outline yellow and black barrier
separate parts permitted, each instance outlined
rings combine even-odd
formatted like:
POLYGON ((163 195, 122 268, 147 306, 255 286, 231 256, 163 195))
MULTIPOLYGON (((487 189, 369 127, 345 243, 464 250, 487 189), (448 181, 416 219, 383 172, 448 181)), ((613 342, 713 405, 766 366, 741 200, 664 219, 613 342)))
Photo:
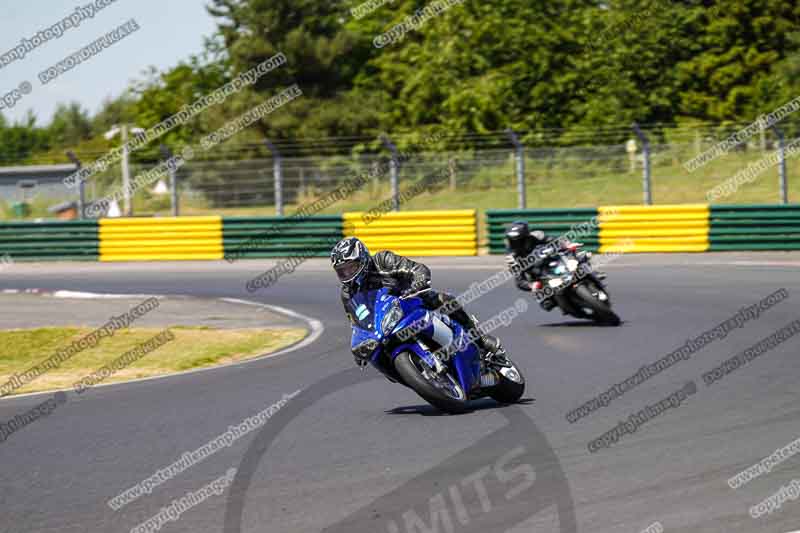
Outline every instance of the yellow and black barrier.
POLYGON ((477 210, 443 210, 392 212, 385 213, 357 212, 344 213, 343 235, 359 237, 372 252, 388 249, 402 255, 413 256, 474 256, 478 253, 477 230, 477 210))
POLYGON ((105 219, 99 220, 99 261, 200 260, 215 260, 223 258, 223 243, 222 216, 197 216, 193 217, 137 218, 105 219))
POLYGON ((622 252, 629 253, 652 252, 704 252, 709 250, 710 209, 708 204, 683 204, 677 205, 642 206, 602 206, 598 208, 600 252, 622 252))

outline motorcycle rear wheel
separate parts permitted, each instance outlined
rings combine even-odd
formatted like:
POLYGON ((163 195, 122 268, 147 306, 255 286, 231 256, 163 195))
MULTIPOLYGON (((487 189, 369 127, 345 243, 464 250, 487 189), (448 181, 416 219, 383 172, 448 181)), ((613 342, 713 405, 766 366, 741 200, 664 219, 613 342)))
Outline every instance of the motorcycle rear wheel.
POLYGON ((467 403, 467 395, 459 383, 448 372, 438 377, 417 354, 409 352, 402 352, 396 357, 394 362, 396 370, 402 377, 405 383, 421 397, 436 408, 447 413, 456 414, 462 413, 468 410, 467 403))
POLYGON ((509 360, 511 364, 511 368, 500 368, 496 369, 499 376, 499 380, 497 384, 488 391, 490 397, 500 403, 507 404, 517 403, 522 396, 525 390, 525 379, 522 373, 516 365, 509 360))

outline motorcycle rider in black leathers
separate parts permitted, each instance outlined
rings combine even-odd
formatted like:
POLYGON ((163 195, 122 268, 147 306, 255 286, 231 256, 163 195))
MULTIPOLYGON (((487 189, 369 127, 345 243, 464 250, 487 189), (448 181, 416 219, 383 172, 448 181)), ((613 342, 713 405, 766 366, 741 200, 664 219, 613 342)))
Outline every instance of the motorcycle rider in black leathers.
MULTIPOLYGON (((541 267, 554 255, 565 249, 569 243, 565 240, 550 237, 540 230, 531 231, 526 221, 515 221, 508 228, 505 234, 505 238, 507 250, 506 262, 510 269, 515 265, 530 264, 527 268, 512 269, 515 274, 515 280, 517 287, 521 290, 530 292, 534 290, 534 284, 541 279, 542 272, 541 267)), ((555 307, 556 303, 552 297, 542 299, 540 305, 544 310, 549 311, 555 307)))
MULTIPOLYGON (((356 237, 348 237, 337 243, 332 250, 331 257, 332 265, 341 283, 341 299, 346 313, 351 323, 355 323, 349 304, 350 299, 358 292, 386 287, 401 295, 408 295, 422 291, 417 296, 421 298, 426 308, 434 310, 445 304, 450 311, 447 316, 459 323, 467 331, 473 330, 478 334, 475 342, 485 360, 494 357, 502 357, 504 351, 498 339, 481 331, 476 317, 468 314, 452 295, 442 292, 438 292, 430 288, 431 273, 428 267, 387 250, 381 251, 372 256, 364 244, 356 237)), ((356 363, 363 367, 368 363, 356 356, 356 363)))

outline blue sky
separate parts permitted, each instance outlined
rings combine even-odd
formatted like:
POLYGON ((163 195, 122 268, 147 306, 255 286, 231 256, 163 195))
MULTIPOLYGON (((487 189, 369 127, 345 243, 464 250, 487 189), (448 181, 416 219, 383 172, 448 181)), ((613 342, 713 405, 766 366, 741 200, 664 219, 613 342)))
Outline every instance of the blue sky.
MULTIPOLYGON (((0 97, 26 81, 32 85, 32 91, 13 107, 2 111, 5 118, 12 122, 22 118, 29 108, 33 111, 40 125, 48 123, 58 102, 78 101, 92 113, 96 112, 104 98, 121 95, 131 79, 142 78, 141 71, 152 65, 161 70, 202 51, 203 40, 215 31, 214 21, 205 10, 206 0, 117 0, 112 4, 97 12, 94 17, 81 22, 79 27, 69 29, 59 38, 47 41, 20 60, 15 61, 0 69, 0 97), (112 46, 44 85, 38 79, 39 73, 131 19, 135 19, 140 29, 112 46)), ((6 4, 0 19, 0 55, 18 45, 23 37, 28 39, 74 12, 77 7, 91 3, 95 0, 17 0, 6 4)))

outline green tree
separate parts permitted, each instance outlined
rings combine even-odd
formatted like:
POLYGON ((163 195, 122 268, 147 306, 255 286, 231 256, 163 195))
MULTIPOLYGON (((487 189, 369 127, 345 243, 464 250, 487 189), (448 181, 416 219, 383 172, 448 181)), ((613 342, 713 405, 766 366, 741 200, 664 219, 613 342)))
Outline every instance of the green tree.
POLYGON ((70 147, 90 138, 92 130, 92 125, 88 113, 82 109, 79 103, 74 102, 70 104, 58 104, 48 129, 48 132, 52 142, 62 147, 70 147))
POLYGON ((797 30, 800 19, 800 3, 794 0, 715 0, 707 8, 698 7, 691 9, 692 17, 682 29, 694 39, 691 57, 677 64, 676 84, 681 90, 675 112, 685 116, 717 121, 755 118, 757 104, 764 96, 763 89, 770 84, 769 78, 775 74, 774 67, 781 61, 800 50, 797 40, 791 39, 791 33, 797 30))

